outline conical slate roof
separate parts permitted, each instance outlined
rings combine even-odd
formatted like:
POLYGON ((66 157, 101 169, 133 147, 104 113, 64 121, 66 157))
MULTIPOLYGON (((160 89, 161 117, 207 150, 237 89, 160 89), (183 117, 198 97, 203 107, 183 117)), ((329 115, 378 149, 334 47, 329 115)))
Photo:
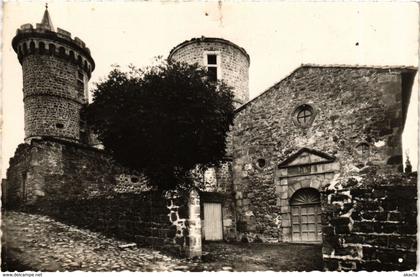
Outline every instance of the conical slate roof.
POLYGON ((46 8, 42 19, 41 24, 44 28, 50 30, 50 31, 54 31, 54 28, 48 11, 48 7, 46 4, 46 8))

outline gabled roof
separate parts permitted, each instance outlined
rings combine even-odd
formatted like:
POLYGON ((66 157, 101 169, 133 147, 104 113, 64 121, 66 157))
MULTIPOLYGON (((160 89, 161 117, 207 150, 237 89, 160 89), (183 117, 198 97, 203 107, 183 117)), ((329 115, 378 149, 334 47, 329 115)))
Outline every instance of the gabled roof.
POLYGON ((274 84, 257 96, 245 103, 241 106, 235 110, 235 113, 239 112, 251 103, 262 96, 268 92, 273 88, 277 86, 283 82, 294 74, 299 70, 303 68, 330 68, 363 69, 369 69, 390 70, 394 70, 409 71, 414 73, 417 71, 417 67, 413 66, 393 65, 382 65, 384 66, 376 65, 361 65, 331 64, 317 64, 305 63, 307 64, 302 64, 287 75, 282 79, 274 84))
POLYGON ((335 157, 327 154, 323 152, 312 149, 306 148, 302 148, 290 156, 278 165, 278 168, 282 168, 286 167, 297 166, 305 164, 313 164, 328 163, 333 162, 337 159, 335 157), (305 155, 305 154, 309 154, 310 155, 305 155))

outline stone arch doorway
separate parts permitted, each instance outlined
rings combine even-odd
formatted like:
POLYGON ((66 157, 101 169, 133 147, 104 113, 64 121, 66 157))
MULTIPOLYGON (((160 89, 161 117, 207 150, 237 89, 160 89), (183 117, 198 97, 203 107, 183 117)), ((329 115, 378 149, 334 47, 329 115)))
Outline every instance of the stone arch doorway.
POLYGON ((292 229, 292 242, 321 242, 322 238, 321 227, 321 218, 320 195, 319 191, 313 188, 302 188, 295 192, 290 199, 290 205, 292 229))

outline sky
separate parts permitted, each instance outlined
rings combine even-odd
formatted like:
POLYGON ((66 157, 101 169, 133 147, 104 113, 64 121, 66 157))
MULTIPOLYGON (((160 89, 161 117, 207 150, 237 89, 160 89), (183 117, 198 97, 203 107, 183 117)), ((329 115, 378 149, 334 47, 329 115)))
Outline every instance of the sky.
MULTIPOLYGON (((48 1, 49 10, 54 27, 59 27, 82 39, 90 49, 96 64, 90 83, 90 89, 110 72, 112 64, 118 64, 124 68, 131 64, 140 67, 152 64, 156 56, 167 56, 172 48, 185 40, 200 36, 221 37, 231 41, 246 49, 251 59, 249 74, 250 99, 254 98, 275 83, 279 81, 302 64, 395 65, 418 66, 419 7, 416 3, 399 2, 383 3, 373 2, 369 3, 263 2, 197 2, 166 1, 158 2, 111 1, 79 2, 48 1)), ((18 144, 24 141, 22 79, 21 67, 11 46, 11 41, 18 27, 26 23, 36 24, 40 22, 45 8, 43 2, 3 2, 2 59, 2 151, 1 171, 4 178, 8 163, 18 144)), ((409 109, 409 113, 403 138, 404 152, 410 156, 413 166, 417 168, 418 104, 418 82, 416 77, 409 109)))

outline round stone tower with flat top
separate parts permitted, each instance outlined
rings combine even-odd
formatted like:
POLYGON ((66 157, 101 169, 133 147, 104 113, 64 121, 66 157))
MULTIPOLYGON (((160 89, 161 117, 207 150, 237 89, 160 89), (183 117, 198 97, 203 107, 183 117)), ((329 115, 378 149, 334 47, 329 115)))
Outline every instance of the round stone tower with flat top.
POLYGON ((22 66, 23 76, 23 88, 25 141, 29 142, 32 138, 51 137, 78 142, 85 137, 84 128, 81 128, 80 111, 83 106, 88 103, 88 83, 95 66, 89 50, 83 41, 76 37, 72 40, 71 33, 59 28, 55 32, 47 7, 40 24, 36 24, 36 29, 30 24, 21 25, 12 41, 12 45, 22 66))
POLYGON ((211 80, 222 80, 234 89, 234 103, 237 108, 249 100, 249 90, 248 83, 249 75, 250 57, 244 49, 233 43, 227 40, 219 38, 201 37, 182 42, 171 50, 168 59, 171 60, 192 64, 196 63, 204 67, 208 70, 208 78, 211 80))

